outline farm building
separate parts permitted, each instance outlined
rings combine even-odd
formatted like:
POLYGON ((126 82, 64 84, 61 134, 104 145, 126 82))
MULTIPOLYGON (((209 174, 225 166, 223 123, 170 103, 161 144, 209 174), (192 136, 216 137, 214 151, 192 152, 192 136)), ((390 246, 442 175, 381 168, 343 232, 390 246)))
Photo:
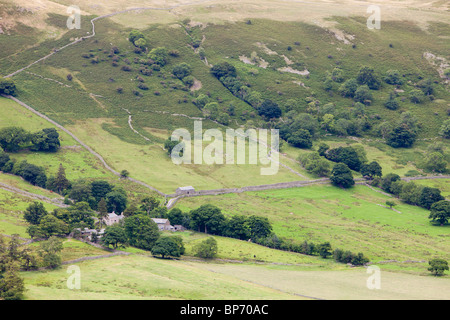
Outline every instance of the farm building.
POLYGON ((109 226, 116 223, 120 222, 124 217, 123 215, 118 215, 113 212, 114 213, 110 213, 103 219, 106 225, 109 226))
POLYGON ((157 224, 160 231, 174 231, 174 227, 170 225, 170 221, 167 219, 156 218, 152 218, 153 221, 157 224))
POLYGON ((176 189, 176 193, 177 195, 188 194, 186 195, 194 193, 195 191, 194 187, 190 186, 185 186, 187 187, 180 187, 176 189))

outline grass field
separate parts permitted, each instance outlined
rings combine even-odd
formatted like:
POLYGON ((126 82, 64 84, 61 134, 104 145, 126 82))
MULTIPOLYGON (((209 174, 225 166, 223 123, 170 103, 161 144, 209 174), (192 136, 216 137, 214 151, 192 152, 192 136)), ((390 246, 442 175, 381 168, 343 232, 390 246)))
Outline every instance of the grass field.
POLYGON ((262 299, 294 299, 295 297, 277 290, 246 282, 231 276, 218 274, 198 267, 198 263, 174 261, 166 261, 143 256, 129 256, 125 257, 116 257, 105 259, 85 262, 77 264, 80 268, 82 279, 82 288, 78 291, 69 290, 66 285, 67 275, 64 268, 58 271, 44 272, 34 272, 24 274, 27 288, 26 299, 99 299, 106 300, 110 299, 119 300, 134 299, 262 299))
MULTIPOLYGON (((363 252, 374 263, 387 260, 405 261, 409 260, 424 261, 436 256, 448 259, 449 249, 448 240, 450 230, 448 226, 439 227, 429 224, 428 211, 421 208, 404 204, 397 200, 395 209, 401 213, 382 207, 389 198, 364 186, 357 186, 349 190, 344 190, 331 186, 312 186, 300 188, 222 195, 211 197, 182 198, 175 206, 184 211, 192 210, 203 204, 210 203, 216 205, 228 216, 236 214, 249 215, 259 215, 267 217, 273 226, 273 231, 279 236, 301 242, 305 240, 320 243, 328 240, 334 248, 340 248, 356 252, 363 252)), ((420 264, 417 270, 423 270, 424 264, 420 264)))
POLYGON ((75 264, 80 268, 81 280, 81 290, 72 290, 67 288, 68 275, 65 267, 55 271, 31 272, 23 273, 27 290, 25 297, 31 300, 48 299, 52 300, 89 299, 115 300, 140 299, 192 299, 196 300, 209 299, 217 300, 226 299, 246 300, 309 299, 313 298, 328 299, 354 299, 359 300, 394 299, 398 300, 409 299, 449 299, 448 295, 450 283, 448 279, 392 273, 381 269, 381 286, 379 290, 368 290, 366 283, 369 277, 364 268, 341 270, 308 270, 301 267, 222 263, 207 263, 179 260, 163 260, 137 255, 88 261, 75 264))
MULTIPOLYGON (((37 153, 25 150, 21 152, 10 154, 11 157, 19 161, 26 159, 29 163, 44 167, 49 175, 55 175, 61 163, 63 164, 68 179, 73 180, 81 178, 111 178, 113 175, 104 169, 98 159, 93 156, 88 152, 71 137, 63 131, 57 129, 60 136, 61 148, 57 153, 45 153, 41 152, 37 153)), ((30 132, 35 132, 44 128, 55 128, 54 125, 39 117, 18 104, 12 100, 0 97, 0 111, 3 115, 0 119, 0 128, 15 126, 21 127, 30 132)))
MULTIPOLYGON (((34 200, 11 192, 0 189, 0 234, 4 234, 8 235, 17 234, 21 237, 26 238, 30 238, 26 231, 28 224, 23 218, 22 214, 26 209, 34 200)), ((58 207, 50 204, 44 203, 44 206, 48 212, 58 207)))

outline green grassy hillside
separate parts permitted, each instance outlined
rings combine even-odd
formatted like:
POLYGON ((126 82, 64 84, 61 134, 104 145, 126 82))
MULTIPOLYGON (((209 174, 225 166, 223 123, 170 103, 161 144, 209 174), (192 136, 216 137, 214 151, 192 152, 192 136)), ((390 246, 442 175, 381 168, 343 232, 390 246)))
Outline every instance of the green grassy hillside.
MULTIPOLYGON (((448 4, 444 1, 374 1, 382 8, 382 28, 370 31, 367 27, 367 4, 352 0, 283 2, 271 0, 223 1, 106 1, 78 1, 81 11, 81 29, 67 30, 67 1, 41 1, 39 7, 30 0, 4 0, 0 5, 0 78, 13 73, 17 98, 63 126, 98 154, 114 171, 128 170, 129 176, 171 195, 178 187, 192 185, 197 190, 231 188, 318 179, 299 164, 298 157, 315 151, 322 142, 332 147, 357 146, 364 150, 368 161, 378 161, 384 174, 393 173, 403 176, 434 175, 425 165, 429 155, 439 149, 448 168, 450 142, 439 134, 442 125, 450 116, 449 78, 444 73, 450 66, 448 4), (265 165, 242 164, 238 165, 174 164, 163 145, 175 129, 184 128, 193 133, 194 120, 202 120, 203 129, 278 128, 285 139, 299 127, 312 129, 312 148, 302 150, 282 140, 278 174, 264 176, 260 171, 265 165), (356 79, 363 66, 372 68, 381 85, 360 102, 341 94, 340 87, 348 80, 356 79), (401 118, 417 130, 417 139, 411 148, 394 148, 386 143, 386 138, 401 118), (226 62, 234 67, 236 77, 218 79, 211 72, 211 68, 226 62), (270 119, 263 117, 260 107, 266 99, 279 105, 281 116, 270 119), (190 65, 192 85, 174 75, 174 68, 183 63, 190 65), (130 31, 140 31, 145 41, 141 48, 129 41, 130 31), (155 48, 166 48, 165 64, 150 55, 155 48), (383 78, 395 70, 401 83, 390 85, 383 78), (384 104, 391 95, 398 104, 397 110, 388 109, 384 104), (412 90, 420 90, 420 104, 409 96, 412 90), (95 32, 93 36, 91 20, 95 17, 95 32)), ((155 259, 148 252, 130 247, 123 249, 130 255, 80 262, 83 289, 77 291, 66 289, 66 267, 51 271, 22 272, 26 286, 25 299, 443 299, 442 292, 449 292, 448 276, 438 279, 427 275, 428 260, 437 257, 450 261, 450 225, 438 226, 430 224, 428 210, 406 204, 375 189, 360 185, 347 190, 328 185, 315 185, 307 187, 178 199, 174 207, 186 212, 208 203, 218 206, 226 216, 239 215, 268 217, 276 235, 289 241, 330 242, 332 247, 362 253, 383 270, 383 290, 373 291, 366 288, 366 268, 354 268, 328 259, 272 249, 250 242, 216 236, 219 247, 217 260, 205 261, 194 258, 194 246, 210 235, 189 231, 179 233, 186 247, 186 255, 178 260, 155 259), (395 211, 385 207, 387 199, 396 201, 395 211)), ((55 175, 61 163, 69 180, 104 180, 127 191, 129 205, 139 206, 143 197, 156 194, 144 186, 129 179, 120 179, 105 167, 99 159, 63 130, 57 127, 62 147, 55 153, 35 152, 25 148, 8 156, 43 167, 48 177, 55 175)), ((0 173, 0 233, 29 239, 23 212, 34 199, 27 192, 52 199, 61 198, 50 191, 33 186, 16 176, 0 173), (23 191, 11 192, 11 186, 23 191)), ((31 132, 56 126, 9 99, 0 96, 0 129, 17 125, 31 132)), ((72 239, 65 239, 62 258, 65 263, 86 256, 104 255, 110 252, 72 239)), ((448 179, 416 180, 419 185, 439 188, 448 200, 450 193, 448 179)), ((56 206, 49 201, 43 204, 51 212, 56 206)))

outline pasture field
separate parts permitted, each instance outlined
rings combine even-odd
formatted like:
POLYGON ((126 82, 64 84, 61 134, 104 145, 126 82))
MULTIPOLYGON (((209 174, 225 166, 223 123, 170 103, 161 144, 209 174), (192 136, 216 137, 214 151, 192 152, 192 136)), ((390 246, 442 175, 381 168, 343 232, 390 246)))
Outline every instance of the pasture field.
POLYGON ((368 274, 365 268, 338 270, 310 270, 297 266, 287 266, 201 262, 178 260, 163 260, 140 255, 133 255, 124 257, 114 257, 77 263, 81 273, 81 290, 72 290, 67 288, 68 275, 65 267, 58 270, 23 273, 27 289, 26 298, 32 300, 48 299, 53 300, 82 300, 86 299, 117 300, 164 299, 211 300, 234 299, 239 300, 341 299, 371 300, 384 299, 407 300, 448 299, 449 279, 394 273, 381 269, 381 290, 371 290, 367 288, 368 274))
POLYGON ((82 262, 77 264, 80 268, 82 279, 82 290, 71 290, 67 288, 67 274, 65 268, 56 271, 38 272, 28 272, 23 274, 28 291, 25 293, 26 299, 34 300, 41 299, 61 300, 80 299, 122 300, 137 299, 224 299, 297 299, 298 297, 270 288, 240 280, 234 277, 211 272, 200 267, 198 263, 170 260, 162 260, 144 256, 133 255, 125 257, 116 257, 82 262))
MULTIPOLYGON (((17 234, 23 238, 30 238, 26 231, 28 224, 23 218, 23 213, 26 209, 34 200, 29 198, 6 190, 0 189, 0 233, 8 235, 17 234)), ((57 207, 51 204, 43 203, 47 211, 51 211, 57 207)))
MULTIPOLYGON (((63 164, 68 179, 73 180, 83 178, 111 178, 112 174, 105 170, 99 160, 86 151, 82 146, 66 133, 56 128, 60 136, 61 146, 60 150, 55 153, 33 152, 25 150, 17 153, 10 154, 10 157, 18 161, 25 160, 33 164, 44 167, 46 170, 47 174, 54 175, 56 174, 60 164, 63 164)), ((47 121, 29 111, 12 100, 0 97, 0 112, 2 115, 0 118, 0 128, 14 126, 21 127, 28 131, 33 132, 46 128, 55 128, 55 126, 47 121)))
MULTIPOLYGON (((391 198, 363 186, 356 186, 348 191, 331 186, 308 186, 310 187, 220 195, 212 197, 193 197, 180 199, 175 206, 184 211, 189 211, 207 203, 213 204, 221 209, 225 215, 257 215, 267 217, 273 226, 273 230, 278 236, 300 242, 305 240, 317 243, 329 241, 333 247, 363 253, 374 263, 390 260, 396 260, 401 262, 410 260, 427 262, 431 257, 442 257, 448 259, 449 251, 448 239, 450 235, 450 228, 446 226, 440 227, 431 225, 428 219, 428 210, 404 204, 394 198, 396 211, 383 207, 386 201, 391 198)), ((425 263, 419 263, 416 270, 423 270, 425 263)))

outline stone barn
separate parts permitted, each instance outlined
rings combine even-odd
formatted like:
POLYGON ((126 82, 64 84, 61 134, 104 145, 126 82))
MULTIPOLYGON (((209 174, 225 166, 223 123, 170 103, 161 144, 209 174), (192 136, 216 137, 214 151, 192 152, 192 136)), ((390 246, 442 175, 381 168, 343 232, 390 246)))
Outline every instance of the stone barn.
POLYGON ((169 220, 168 219, 156 218, 152 218, 152 219, 157 225, 160 231, 173 231, 174 229, 175 228, 171 225, 169 220))
POLYGON ((185 186, 187 187, 180 187, 176 189, 176 194, 179 195, 186 195, 193 194, 195 191, 194 187, 190 186, 185 186))

